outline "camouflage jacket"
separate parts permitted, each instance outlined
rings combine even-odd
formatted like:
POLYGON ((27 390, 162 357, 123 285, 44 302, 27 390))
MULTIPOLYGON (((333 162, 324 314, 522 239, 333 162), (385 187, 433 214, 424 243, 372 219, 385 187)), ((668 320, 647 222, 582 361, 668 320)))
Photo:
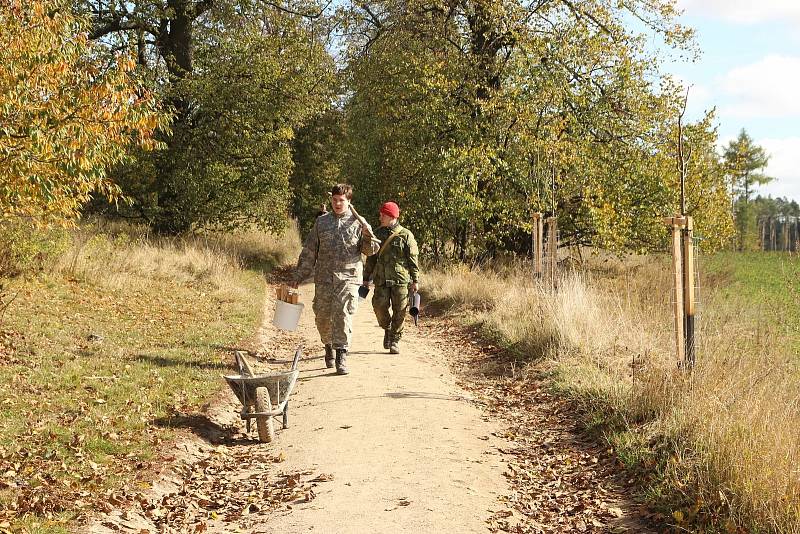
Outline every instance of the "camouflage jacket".
POLYGON ((362 271, 361 253, 369 256, 376 253, 379 248, 379 242, 363 232, 360 223, 349 209, 339 217, 332 212, 319 216, 304 243, 294 275, 295 281, 299 283, 307 279, 314 272, 314 283, 334 283, 338 281, 361 283, 362 271))
POLYGON ((416 241, 411 231, 398 224, 391 228, 381 227, 374 231, 382 246, 394 231, 397 230, 397 234, 380 254, 376 254, 367 258, 364 280, 372 279, 376 285, 387 285, 387 281, 392 285, 406 285, 412 282, 418 282, 419 271, 418 248, 416 241))

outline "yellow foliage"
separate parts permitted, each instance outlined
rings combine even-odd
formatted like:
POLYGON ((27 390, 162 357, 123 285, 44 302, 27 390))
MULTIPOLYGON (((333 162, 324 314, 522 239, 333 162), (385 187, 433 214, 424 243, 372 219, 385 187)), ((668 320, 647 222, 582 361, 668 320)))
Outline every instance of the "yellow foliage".
POLYGON ((58 0, 0 0, 0 109, 0 220, 23 217, 42 222, 74 219, 94 191, 114 200, 120 196, 120 190, 106 178, 106 169, 124 158, 131 142, 152 149, 154 129, 166 124, 153 96, 137 82, 133 73, 135 62, 130 56, 111 57, 87 38, 86 21, 71 14, 68 3, 58 0))

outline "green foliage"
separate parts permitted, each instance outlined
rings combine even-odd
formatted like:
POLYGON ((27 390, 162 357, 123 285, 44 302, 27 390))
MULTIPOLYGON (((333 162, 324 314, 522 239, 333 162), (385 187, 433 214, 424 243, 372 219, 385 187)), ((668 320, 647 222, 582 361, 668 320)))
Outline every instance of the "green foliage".
POLYGON ((733 207, 736 223, 736 245, 739 251, 753 251, 761 248, 761 237, 759 233, 763 221, 770 217, 793 216, 800 216, 800 207, 796 201, 785 198, 757 197, 748 201, 742 197, 735 200, 733 207))
POLYGON ((780 198, 763 197, 759 195, 750 202, 756 212, 757 217, 785 215, 788 216, 800 216, 800 206, 796 200, 785 198, 780 198))
POLYGON ((759 246, 759 241, 757 217, 757 210, 748 202, 741 198, 734 203, 734 212, 736 231, 736 246, 738 251, 751 251, 756 250, 759 246))
POLYGON ((757 244, 756 220, 757 216, 756 211, 749 206, 750 198, 755 186, 766 184, 774 179, 761 172, 768 163, 769 157, 763 148, 755 144, 743 128, 738 137, 725 147, 723 156, 725 169, 735 201, 734 209, 736 224, 738 250, 753 250, 757 244))
POLYGON ((133 17, 123 1, 114 8, 105 2, 84 1, 85 9, 95 9, 95 36, 131 47, 138 42, 146 53, 140 54, 140 65, 147 70, 173 114, 171 134, 163 133, 165 149, 155 154, 141 154, 134 165, 119 166, 113 174, 126 193, 135 200, 131 207, 123 207, 122 215, 143 217, 159 231, 171 234, 204 227, 227 228, 256 226, 277 231, 286 225, 290 195, 288 183, 292 167, 292 144, 297 131, 310 119, 328 109, 333 98, 334 65, 314 27, 301 17, 259 2, 218 2, 192 6, 178 2, 165 11, 156 0, 134 1, 142 15, 133 17), (139 34, 148 33, 155 37, 155 48, 148 48, 139 34), (108 21, 116 21, 135 29, 122 31, 108 21), (167 34, 162 29, 166 27, 175 28, 167 34))
POLYGON ((728 175, 734 195, 739 199, 749 202, 754 186, 766 184, 775 179, 760 172, 766 167, 769 157, 763 148, 756 144, 743 128, 736 139, 732 141, 725 147, 723 156, 725 165, 725 170, 728 175))
POLYGON ((16 220, 0 221, 0 248, 3 252, 0 256, 0 279, 25 275, 48 269, 53 263, 67 248, 69 241, 66 231, 60 228, 48 229, 40 228, 27 221, 16 220))
MULTIPOLYGON (((312 225, 322 205, 327 203, 328 199, 327 193, 332 185, 339 182, 343 129, 341 110, 332 108, 324 114, 315 117, 297 132, 293 145, 293 166, 290 182, 292 193, 292 212, 299 222, 301 232, 304 236, 312 225)), ((361 191, 356 191, 356 201, 361 195, 361 191)))
MULTIPOLYGON (((405 213, 405 223, 437 254, 450 242, 461 257, 504 249, 523 251, 530 246, 530 212, 539 211, 558 216, 562 245, 591 244, 617 250, 657 249, 663 242, 664 230, 659 218, 677 210, 679 190, 675 160, 676 119, 680 110, 681 89, 659 75, 657 59, 644 52, 644 36, 631 33, 625 20, 632 13, 649 21, 651 30, 673 45, 688 49, 690 32, 676 23, 673 2, 658 2, 584 2, 577 6, 564 3, 464 2, 448 6, 422 1, 408 3, 374 2, 351 10, 349 81, 352 95, 346 106, 347 141, 342 171, 374 205, 390 197, 399 201, 405 213)), ((716 134, 708 117, 686 131, 697 155, 688 186, 691 205, 705 236, 722 241, 730 219, 727 192, 714 150, 716 134)))

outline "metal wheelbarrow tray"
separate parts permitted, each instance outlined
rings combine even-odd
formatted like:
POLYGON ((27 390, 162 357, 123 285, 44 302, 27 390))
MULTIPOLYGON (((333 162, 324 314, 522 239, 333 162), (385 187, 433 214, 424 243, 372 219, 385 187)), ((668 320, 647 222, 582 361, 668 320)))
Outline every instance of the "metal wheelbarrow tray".
POLYGON ((255 374, 250 364, 241 352, 237 351, 235 355, 240 374, 236 375, 222 375, 242 405, 240 416, 246 423, 246 430, 249 434, 251 419, 255 419, 258 432, 259 440, 263 442, 272 442, 275 436, 274 417, 282 414, 282 424, 284 429, 288 427, 288 411, 289 397, 292 391, 299 373, 297 366, 302 354, 302 346, 297 347, 290 371, 264 374, 255 374))

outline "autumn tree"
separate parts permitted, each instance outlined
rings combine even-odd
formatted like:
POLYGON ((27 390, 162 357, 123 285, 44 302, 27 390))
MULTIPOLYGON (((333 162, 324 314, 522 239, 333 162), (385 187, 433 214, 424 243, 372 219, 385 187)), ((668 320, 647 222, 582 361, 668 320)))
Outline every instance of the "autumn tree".
POLYGON ((153 131, 165 124, 151 92, 145 90, 133 74, 135 59, 125 54, 113 54, 89 41, 87 20, 72 15, 67 3, 56 0, 30 2, 19 0, 0 0, 0 110, 0 221, 22 217, 39 221, 68 220, 78 217, 82 207, 92 194, 101 194, 111 203, 120 197, 121 190, 110 181, 106 172, 108 167, 122 161, 133 144, 145 150, 154 149, 153 131))
MULTIPOLYGON (((678 199, 671 136, 682 90, 659 72, 659 59, 646 49, 647 34, 630 31, 630 18, 641 21, 640 27, 681 51, 691 52, 691 32, 679 25, 673 1, 615 3, 598 0, 578 3, 463 0, 398 2, 386 0, 358 4, 350 9, 348 81, 353 94, 346 104, 347 145, 343 171, 375 198, 396 198, 406 205, 408 220, 420 237, 438 251, 450 242, 462 258, 482 250, 517 249, 528 246, 530 211, 535 210, 560 216, 563 244, 593 244, 617 250, 640 250, 660 246, 663 231, 658 217, 674 211, 678 199)), ((713 151, 714 131, 705 120, 696 126, 706 131, 696 137, 704 144, 700 152, 713 151)), ((712 189, 724 191, 724 184, 692 182, 689 187, 712 189)), ((703 173, 706 180, 722 179, 716 172, 703 173)))

